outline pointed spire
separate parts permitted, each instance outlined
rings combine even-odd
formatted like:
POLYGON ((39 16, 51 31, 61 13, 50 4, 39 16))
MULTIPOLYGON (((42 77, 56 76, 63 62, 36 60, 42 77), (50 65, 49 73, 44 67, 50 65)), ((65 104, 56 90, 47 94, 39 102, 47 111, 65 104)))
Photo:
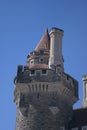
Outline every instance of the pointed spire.
POLYGON ((46 29, 46 30, 40 41, 36 47, 35 50, 38 51, 43 49, 49 51, 50 47, 50 37, 48 31, 48 29, 46 29))
POLYGON ((48 28, 46 28, 45 33, 50 34, 48 32, 48 28))

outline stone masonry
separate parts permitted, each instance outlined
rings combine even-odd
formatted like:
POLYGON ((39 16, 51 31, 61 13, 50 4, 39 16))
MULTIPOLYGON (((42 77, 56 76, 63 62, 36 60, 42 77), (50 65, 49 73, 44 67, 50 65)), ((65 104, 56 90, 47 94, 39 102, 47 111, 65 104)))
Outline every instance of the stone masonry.
POLYGON ((25 66, 19 65, 17 70, 17 74, 15 78, 14 79, 15 88, 14 93, 14 102, 16 103, 17 107, 16 123, 16 127, 15 130, 58 130, 65 126, 67 130, 67 125, 70 120, 71 120, 72 114, 72 107, 74 103, 78 100, 78 82, 72 77, 66 73, 65 74, 64 69, 63 62, 64 62, 62 54, 62 38, 64 31, 60 29, 56 28, 52 28, 49 34, 47 29, 45 33, 38 44, 37 45, 34 51, 31 52, 27 57, 27 62, 25 66))

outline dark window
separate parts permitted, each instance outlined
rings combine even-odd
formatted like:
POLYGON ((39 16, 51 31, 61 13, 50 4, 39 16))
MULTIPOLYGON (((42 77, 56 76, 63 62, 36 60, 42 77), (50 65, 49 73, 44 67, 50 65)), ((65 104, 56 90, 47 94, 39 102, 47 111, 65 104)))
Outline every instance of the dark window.
POLYGON ((46 70, 44 70, 46 69, 42 70, 42 74, 46 74, 46 70))
POLYGON ((31 74, 35 74, 35 70, 31 70, 31 74))
POLYGON ((31 65, 33 62, 35 61, 31 61, 31 65))
POLYGON ((43 62, 43 59, 41 57, 40 61, 43 62))

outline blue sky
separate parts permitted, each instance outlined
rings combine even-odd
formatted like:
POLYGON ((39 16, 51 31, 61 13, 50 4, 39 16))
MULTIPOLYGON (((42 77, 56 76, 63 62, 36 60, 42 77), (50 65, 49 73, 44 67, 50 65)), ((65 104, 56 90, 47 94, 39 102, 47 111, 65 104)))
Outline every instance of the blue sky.
POLYGON ((17 70, 17 66, 20 64, 25 65, 26 63, 26 58, 29 52, 33 50, 37 44, 44 33, 44 32, 46 28, 51 29, 51 27, 56 27, 60 28, 64 30, 63 45, 63 55, 65 60, 64 64, 65 72, 69 74, 78 80, 79 84, 79 97, 80 99, 74 107, 80 107, 82 104, 83 95, 83 91, 82 76, 87 73, 87 53, 86 55, 87 49, 87 0, 1 0, 0 3, 0 61, 1 59, 0 68, 0 76, 1 74, 0 82, 1 86, 0 93, 0 121, 1 119, 0 126, 0 130, 14 130, 15 128, 16 109, 16 105, 13 103, 14 97, 13 93, 14 91, 14 85, 13 80, 16 74, 17 70))

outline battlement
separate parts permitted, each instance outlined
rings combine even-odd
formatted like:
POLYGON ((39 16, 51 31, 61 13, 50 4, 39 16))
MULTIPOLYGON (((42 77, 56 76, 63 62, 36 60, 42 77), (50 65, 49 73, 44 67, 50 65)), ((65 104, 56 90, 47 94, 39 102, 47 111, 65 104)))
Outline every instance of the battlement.
POLYGON ((66 91, 67 94, 67 92, 70 93, 72 96, 73 98, 74 96, 76 101, 78 98, 78 82, 73 78, 67 74, 65 73, 62 74, 62 76, 57 74, 56 71, 52 70, 53 69, 43 68, 35 68, 29 69, 29 67, 27 66, 18 66, 18 72, 14 82, 16 83, 14 84, 20 84, 18 83, 22 84, 20 83, 30 84, 29 90, 32 90, 29 92, 38 92, 40 90, 40 92, 46 90, 48 90, 48 92, 55 91, 55 92, 60 90, 61 88, 61 92, 64 91, 66 91), (48 89, 45 88, 44 85, 47 86, 49 86, 48 89), (37 89, 38 91, 36 91, 37 89), (49 85, 50 84, 52 85, 49 85))
POLYGON ((47 68, 44 68, 43 65, 39 67, 42 67, 40 68, 34 68, 36 67, 29 69, 29 67, 27 66, 22 67, 24 66, 18 66, 17 76, 16 77, 14 83, 16 81, 18 83, 26 83, 38 81, 43 82, 54 82, 59 81, 61 77, 57 75, 59 74, 55 73, 56 72, 52 70, 47 68))

